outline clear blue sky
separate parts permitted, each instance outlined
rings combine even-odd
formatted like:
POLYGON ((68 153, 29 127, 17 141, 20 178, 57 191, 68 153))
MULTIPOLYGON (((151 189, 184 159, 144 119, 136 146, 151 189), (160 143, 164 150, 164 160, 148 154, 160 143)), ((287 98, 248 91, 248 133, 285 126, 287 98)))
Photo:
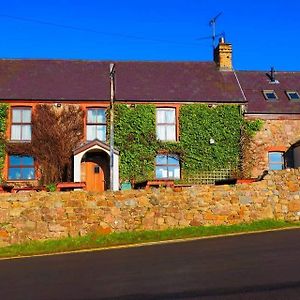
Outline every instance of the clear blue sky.
POLYGON ((211 39, 198 39, 211 35, 211 29, 208 25, 210 19, 222 11, 222 15, 217 19, 217 33, 225 32, 227 41, 233 44, 233 61, 235 69, 242 70, 269 70, 270 66, 274 66, 276 70, 300 70, 300 0, 254 0, 250 1, 216 0, 113 0, 38 0, 1 0, 0 21, 1 44, 0 49, 0 58, 53 58, 103 60, 147 60, 190 61, 208 61, 212 59, 211 39))

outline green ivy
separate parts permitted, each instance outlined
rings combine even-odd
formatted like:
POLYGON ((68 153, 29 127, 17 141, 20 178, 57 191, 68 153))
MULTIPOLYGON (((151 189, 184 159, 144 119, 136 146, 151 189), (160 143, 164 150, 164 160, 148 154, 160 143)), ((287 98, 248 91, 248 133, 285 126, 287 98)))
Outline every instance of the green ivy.
MULTIPOLYGON (((9 105, 1 103, 3 104, 0 104, 0 146, 0 169, 1 175, 4 166, 5 156, 6 155, 5 150, 5 136, 7 124, 7 116, 8 110, 8 106, 9 105)), ((2 174, 1 176, 1 182, 2 180, 2 174)))
POLYGON ((120 180, 132 180, 141 181, 146 179, 150 179, 154 177, 154 158, 155 158, 158 146, 155 135, 155 105, 137 105, 132 108, 124 104, 115 104, 115 125, 114 130, 115 134, 115 138, 114 142, 116 147, 120 150, 120 180))
POLYGON ((215 170, 225 168, 235 168, 239 166, 240 150, 241 127, 244 121, 240 113, 239 107, 235 105, 220 105, 212 107, 202 104, 181 105, 180 114, 180 143, 186 151, 184 155, 182 167, 183 171, 186 175, 191 174, 195 174, 200 171, 207 170, 215 170))
POLYGON ((259 119, 255 119, 257 120, 250 120, 244 121, 244 126, 245 132, 249 137, 253 137, 256 133, 257 132, 261 130, 264 124, 264 121, 259 119))
POLYGON ((155 105, 136 105, 132 107, 124 104, 115 104, 115 145, 120 151, 120 176, 121 180, 133 180, 140 181, 155 178, 155 156, 162 151, 179 155, 184 176, 196 174, 200 171, 218 170, 224 168, 238 169, 240 163, 241 153, 240 140, 241 142, 241 129, 246 128, 246 134, 252 135, 261 128, 262 122, 257 120, 253 121, 244 121, 243 117, 240 112, 239 106, 235 105, 219 105, 215 107, 210 107, 204 104, 199 104, 181 105, 179 120, 180 128, 180 142, 161 142, 156 139, 155 105), (212 138, 214 143, 209 142, 212 138))

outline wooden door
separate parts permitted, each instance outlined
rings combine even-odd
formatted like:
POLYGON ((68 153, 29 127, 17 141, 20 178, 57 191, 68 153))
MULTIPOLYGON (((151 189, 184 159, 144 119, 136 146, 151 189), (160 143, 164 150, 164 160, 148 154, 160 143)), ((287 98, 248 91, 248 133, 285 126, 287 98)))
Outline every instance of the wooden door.
POLYGON ((104 173, 102 169, 97 163, 91 162, 85 162, 86 188, 89 191, 100 192, 104 191, 104 184, 105 182, 104 177, 104 173))

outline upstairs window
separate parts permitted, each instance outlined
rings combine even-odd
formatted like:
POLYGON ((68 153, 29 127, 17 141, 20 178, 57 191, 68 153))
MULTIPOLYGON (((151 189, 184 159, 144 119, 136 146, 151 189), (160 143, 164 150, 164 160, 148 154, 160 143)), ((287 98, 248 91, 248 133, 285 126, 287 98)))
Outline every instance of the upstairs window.
POLYGON ((162 141, 176 141, 176 117, 175 108, 157 108, 156 113, 156 128, 157 138, 162 141))
POLYGON ((11 140, 14 141, 31 141, 31 108, 25 107, 13 107, 12 110, 11 134, 11 140))
POLYGON ((278 98, 274 90, 264 90, 263 93, 266 100, 268 100, 273 101, 278 99, 278 98))
POLYGON ((283 170, 284 168, 284 152, 269 152, 268 154, 269 170, 283 170))
POLYGON ((289 99, 292 100, 300 100, 300 96, 298 92, 296 91, 286 91, 286 93, 289 99))
POLYGON ((9 155, 8 168, 8 179, 11 180, 31 180, 35 179, 34 162, 34 161, 33 157, 29 156, 23 156, 11 155, 10 157, 9 155))
POLYGON ((180 166, 178 157, 174 155, 157 155, 156 158, 156 178, 159 179, 180 179, 180 166))
POLYGON ((106 141, 106 110, 103 108, 89 108, 87 111, 87 132, 86 137, 87 135, 87 140, 90 141, 97 139, 101 141, 106 141))

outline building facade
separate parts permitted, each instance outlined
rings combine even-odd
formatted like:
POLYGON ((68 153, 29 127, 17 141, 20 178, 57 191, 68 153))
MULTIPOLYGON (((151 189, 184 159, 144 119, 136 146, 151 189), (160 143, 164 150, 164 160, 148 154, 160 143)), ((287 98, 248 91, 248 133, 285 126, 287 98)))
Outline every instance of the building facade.
MULTIPOLYGON (((288 72, 262 72, 234 71, 232 67, 232 46, 221 39, 214 53, 215 62, 115 62, 114 91, 114 102, 132 107, 136 105, 151 104, 155 106, 156 138, 163 143, 178 143, 181 137, 179 117, 181 107, 190 104, 204 104, 210 107, 221 105, 229 105, 238 106, 247 120, 260 119, 264 121, 263 128, 251 140, 247 149, 247 154, 250 176, 258 177, 266 170, 300 166, 300 149, 297 143, 300 139, 299 108, 300 73, 288 72)), ((71 105, 79 107, 83 112, 83 135, 79 142, 74 145, 71 159, 73 181, 86 181, 88 190, 99 191, 111 188, 118 191, 120 184, 119 165, 121 152, 116 148, 111 151, 109 144, 109 114, 111 94, 110 67, 111 62, 54 60, 0 60, 0 101, 9 105, 6 136, 8 144, 22 144, 24 150, 20 153, 8 151, 5 160, 2 177, 6 181, 13 184, 38 183, 42 175, 37 158, 26 152, 26 146, 32 143, 33 118, 39 105, 46 105, 53 108, 59 114, 60 110, 71 105)), ((170 151, 158 152, 153 161, 155 168, 155 178, 162 180, 168 179, 180 180, 182 176, 180 158, 170 151)), ((213 144, 215 138, 211 137, 207 143, 213 144)))

